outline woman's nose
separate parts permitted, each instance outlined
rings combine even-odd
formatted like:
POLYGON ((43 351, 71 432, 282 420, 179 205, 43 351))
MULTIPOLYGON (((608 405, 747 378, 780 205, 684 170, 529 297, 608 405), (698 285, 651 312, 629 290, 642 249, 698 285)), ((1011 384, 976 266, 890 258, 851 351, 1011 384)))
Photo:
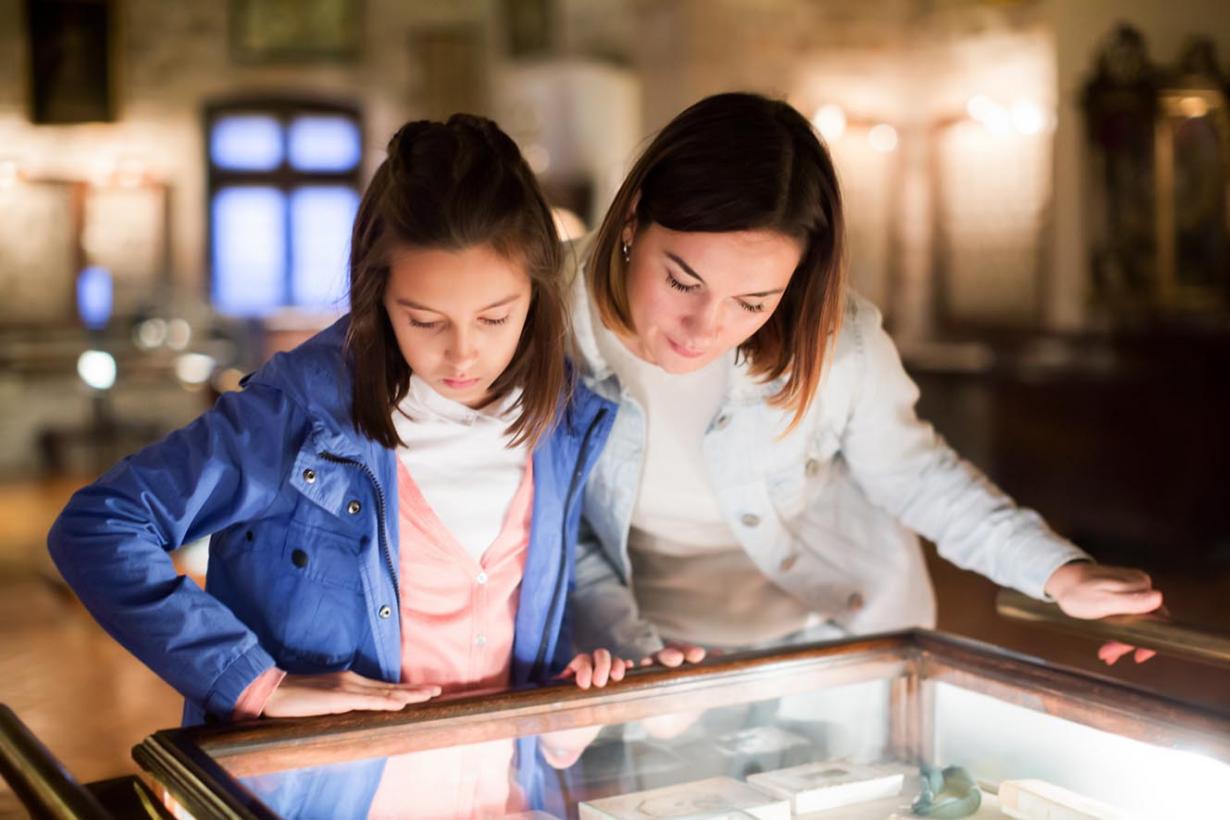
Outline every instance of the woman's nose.
POLYGON ((684 317, 684 323, 694 342, 707 341, 719 335, 721 327, 721 304, 718 300, 707 299, 695 310, 684 317))

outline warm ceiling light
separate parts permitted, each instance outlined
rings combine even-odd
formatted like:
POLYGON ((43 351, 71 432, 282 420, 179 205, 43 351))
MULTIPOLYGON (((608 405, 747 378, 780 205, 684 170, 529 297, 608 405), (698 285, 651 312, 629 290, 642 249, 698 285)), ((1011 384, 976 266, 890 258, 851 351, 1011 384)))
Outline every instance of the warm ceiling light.
POLYGON ((813 118, 813 123, 819 131, 826 142, 832 143, 843 135, 847 126, 847 119, 843 109, 837 104, 826 104, 819 109, 813 118))

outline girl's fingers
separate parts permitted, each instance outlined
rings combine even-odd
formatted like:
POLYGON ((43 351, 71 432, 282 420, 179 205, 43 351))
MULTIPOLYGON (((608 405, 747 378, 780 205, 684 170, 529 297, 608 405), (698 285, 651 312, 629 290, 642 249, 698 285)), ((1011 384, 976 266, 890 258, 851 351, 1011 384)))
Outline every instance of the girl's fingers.
POLYGON ((441 692, 440 686, 411 686, 396 689, 397 697, 401 699, 406 703, 415 703, 424 702, 438 696, 441 692))
POLYGON ((626 662, 622 659, 613 659, 611 665, 610 680, 613 682, 621 681, 625 677, 626 669, 626 662))
POLYGON ((697 646, 691 646, 686 648, 684 654, 687 661, 693 663, 698 663, 704 659, 706 655, 706 651, 703 647, 697 646))

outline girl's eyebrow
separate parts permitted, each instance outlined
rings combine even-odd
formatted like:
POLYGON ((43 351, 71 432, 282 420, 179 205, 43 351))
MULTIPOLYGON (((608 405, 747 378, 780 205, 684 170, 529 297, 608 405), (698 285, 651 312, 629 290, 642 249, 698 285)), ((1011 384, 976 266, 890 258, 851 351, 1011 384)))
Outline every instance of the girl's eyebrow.
MULTIPOLYGON (((407 299, 397 298, 395 304, 412 309, 444 314, 443 312, 427 306, 407 299)), ((512 303, 520 298, 520 294, 512 294, 485 306, 480 308, 476 312, 481 312, 512 303)))
MULTIPOLYGON (((704 283, 704 279, 689 266, 682 258, 671 252, 667 251, 666 255, 672 260, 688 275, 704 283)), ((764 297, 784 292, 784 289, 774 289, 766 291, 751 293, 739 294, 739 298, 753 297, 755 298, 764 297)))

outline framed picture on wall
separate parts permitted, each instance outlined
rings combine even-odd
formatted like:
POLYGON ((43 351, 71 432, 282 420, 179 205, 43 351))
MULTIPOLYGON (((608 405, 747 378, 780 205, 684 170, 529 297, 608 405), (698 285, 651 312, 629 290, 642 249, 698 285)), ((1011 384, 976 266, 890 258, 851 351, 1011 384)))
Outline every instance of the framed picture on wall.
POLYGON ((113 67, 114 9, 112 0, 27 0, 26 9, 29 48, 30 118, 35 124, 65 124, 115 120, 115 103, 113 67))
POLYGON ((362 49, 362 0, 230 0, 230 51, 234 61, 247 63, 282 62, 347 61, 356 59, 362 49))

